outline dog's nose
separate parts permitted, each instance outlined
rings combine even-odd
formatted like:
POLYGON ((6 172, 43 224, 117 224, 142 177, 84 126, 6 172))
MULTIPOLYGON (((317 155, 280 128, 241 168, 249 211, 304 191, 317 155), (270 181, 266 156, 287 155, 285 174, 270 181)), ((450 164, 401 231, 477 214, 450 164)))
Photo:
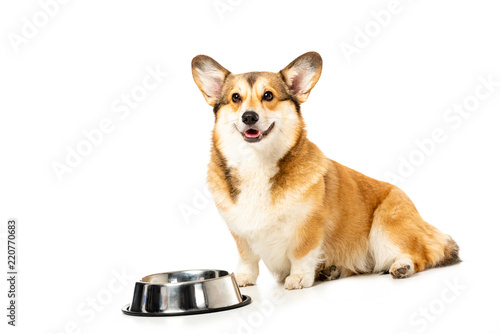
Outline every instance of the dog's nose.
POLYGON ((244 123, 247 125, 252 125, 256 123, 259 119, 259 117, 257 113, 253 111, 247 111, 243 113, 242 118, 243 123, 244 123))

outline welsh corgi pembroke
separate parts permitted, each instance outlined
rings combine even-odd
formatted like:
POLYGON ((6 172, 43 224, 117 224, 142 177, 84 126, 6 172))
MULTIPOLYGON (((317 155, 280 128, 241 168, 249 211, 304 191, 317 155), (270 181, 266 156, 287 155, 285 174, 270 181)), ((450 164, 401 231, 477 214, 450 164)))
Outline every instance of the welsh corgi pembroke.
POLYGON ((320 77, 322 69, 322 58, 317 52, 308 52, 297 58, 279 72, 252 72, 234 75, 209 56, 199 55, 192 60, 192 74, 207 103, 212 107, 215 118, 207 182, 217 207, 235 240, 240 258, 235 274, 239 286, 256 285, 261 258, 272 274, 289 290, 311 287, 315 280, 330 280, 362 273, 390 273, 393 278, 406 278, 427 268, 449 265, 459 262, 458 247, 454 240, 423 220, 412 202, 404 192, 394 185, 373 179, 329 159, 307 138, 301 107, 320 77))

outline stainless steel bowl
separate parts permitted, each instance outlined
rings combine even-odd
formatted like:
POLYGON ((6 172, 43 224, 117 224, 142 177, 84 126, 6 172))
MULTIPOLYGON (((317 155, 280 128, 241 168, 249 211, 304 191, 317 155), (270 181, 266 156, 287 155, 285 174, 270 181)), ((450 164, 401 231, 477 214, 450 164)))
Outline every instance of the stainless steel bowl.
POLYGON ((185 271, 168 272, 145 276, 141 281, 136 282, 132 302, 122 308, 124 314, 136 316, 171 316, 196 314, 220 311, 241 307, 250 303, 252 298, 241 294, 233 273, 222 270, 189 270, 185 271))

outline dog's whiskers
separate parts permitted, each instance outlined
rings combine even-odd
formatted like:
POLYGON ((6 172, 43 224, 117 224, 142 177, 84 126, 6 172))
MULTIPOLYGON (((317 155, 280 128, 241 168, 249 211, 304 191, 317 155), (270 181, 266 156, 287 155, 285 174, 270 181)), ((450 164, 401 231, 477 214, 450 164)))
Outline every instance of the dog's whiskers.
POLYGON ((238 119, 233 119, 235 120, 230 120, 223 123, 225 124, 229 124, 233 123, 236 124, 237 120, 238 119))

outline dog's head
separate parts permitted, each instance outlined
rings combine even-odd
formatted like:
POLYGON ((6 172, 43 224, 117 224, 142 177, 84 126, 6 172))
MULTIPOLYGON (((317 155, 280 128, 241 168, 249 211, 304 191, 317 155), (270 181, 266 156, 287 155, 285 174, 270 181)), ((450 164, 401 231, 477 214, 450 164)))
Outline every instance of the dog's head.
POLYGON ((299 57, 278 73, 268 72, 252 72, 240 74, 233 74, 213 59, 204 55, 196 56, 192 61, 192 71, 194 79, 206 100, 208 104, 212 106, 216 119, 214 133, 215 144, 223 146, 230 143, 246 143, 254 148, 267 149, 278 146, 286 149, 292 146, 304 127, 300 110, 300 104, 306 101, 310 92, 320 77, 322 66, 322 60, 319 54, 315 52, 309 52, 299 57))

